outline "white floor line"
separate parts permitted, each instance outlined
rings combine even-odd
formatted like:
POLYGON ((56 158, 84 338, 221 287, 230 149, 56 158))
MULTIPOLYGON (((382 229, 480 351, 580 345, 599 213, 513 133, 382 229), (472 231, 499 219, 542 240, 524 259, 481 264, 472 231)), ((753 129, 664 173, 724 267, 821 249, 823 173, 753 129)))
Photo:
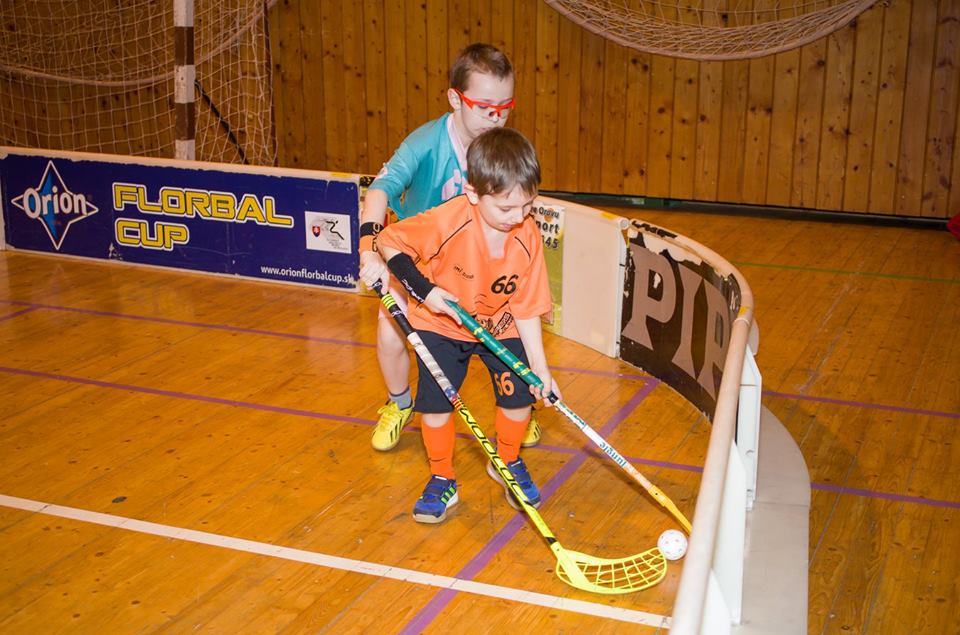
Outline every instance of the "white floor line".
POLYGON ((347 571, 484 596, 620 621, 669 629, 669 617, 646 612, 560 597, 395 567, 216 534, 127 518, 119 516, 40 502, 0 494, 0 506, 179 540, 347 571))

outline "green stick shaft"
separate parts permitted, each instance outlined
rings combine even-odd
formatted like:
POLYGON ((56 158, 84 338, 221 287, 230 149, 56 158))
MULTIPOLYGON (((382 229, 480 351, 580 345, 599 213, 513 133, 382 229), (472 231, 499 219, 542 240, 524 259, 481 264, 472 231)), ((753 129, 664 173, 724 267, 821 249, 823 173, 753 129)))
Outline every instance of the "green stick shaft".
MULTIPOLYGON (((691 527, 690 522, 667 496, 637 470, 614 448, 551 391, 545 397, 555 406, 606 454, 637 481, 660 504, 670 512, 689 534, 691 527)), ((543 390, 544 384, 540 378, 491 334, 474 318, 455 302, 448 301, 449 305, 456 311, 464 326, 522 379, 527 383, 543 390)))

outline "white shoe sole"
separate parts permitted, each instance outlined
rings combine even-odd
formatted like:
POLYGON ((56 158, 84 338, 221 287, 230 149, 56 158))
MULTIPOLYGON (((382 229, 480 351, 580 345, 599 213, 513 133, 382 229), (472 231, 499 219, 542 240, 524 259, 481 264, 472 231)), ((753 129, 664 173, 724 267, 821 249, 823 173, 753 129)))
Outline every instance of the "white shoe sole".
MULTIPOLYGON (((509 505, 518 511, 522 511, 522 506, 516 501, 512 492, 508 486, 504 482, 492 461, 488 461, 486 465, 486 472, 493 480, 503 487, 506 499, 509 505)), ((542 503, 542 497, 541 500, 535 503, 529 503, 534 509, 538 509, 542 503)))
POLYGON ((457 491, 448 501, 444 513, 439 516, 435 516, 428 514, 421 514, 413 513, 413 517, 416 522, 428 524, 437 524, 443 522, 446 518, 448 513, 459 501, 459 496, 457 491))

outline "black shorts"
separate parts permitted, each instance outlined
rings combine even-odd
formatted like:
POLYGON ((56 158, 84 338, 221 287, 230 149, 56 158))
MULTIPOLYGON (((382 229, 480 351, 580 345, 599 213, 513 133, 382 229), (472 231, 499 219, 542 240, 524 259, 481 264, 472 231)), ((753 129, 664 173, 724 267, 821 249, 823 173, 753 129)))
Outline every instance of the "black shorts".
MULTIPOLYGON (((458 392, 466 376, 470 359, 476 353, 488 368, 493 385, 497 406, 509 409, 521 408, 532 404, 536 401, 527 384, 512 371, 481 342, 456 340, 428 331, 417 331, 447 378, 458 392)), ((452 413, 453 407, 418 355, 419 376, 414 409, 422 413, 452 413)), ((521 340, 517 338, 499 340, 509 350, 526 365, 528 361, 521 340)))

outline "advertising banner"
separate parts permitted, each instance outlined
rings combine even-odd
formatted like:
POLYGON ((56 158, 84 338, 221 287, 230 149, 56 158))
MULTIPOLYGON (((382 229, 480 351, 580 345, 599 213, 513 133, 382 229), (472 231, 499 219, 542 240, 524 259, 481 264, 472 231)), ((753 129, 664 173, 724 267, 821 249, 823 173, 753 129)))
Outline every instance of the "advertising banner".
POLYGON ((551 204, 538 200, 535 204, 533 216, 539 228, 543 242, 543 251, 548 273, 553 307, 552 315, 544 318, 543 327, 554 334, 560 334, 562 326, 563 254, 564 224, 564 206, 557 204, 551 204))
POLYGON ((245 167, 90 154, 1 148, 0 153, 0 188, 6 245, 20 249, 308 284, 353 290, 357 285, 359 213, 358 177, 318 172, 245 167))
POLYGON ((649 372, 667 383, 712 419, 734 319, 740 309, 741 297, 739 284, 733 276, 722 276, 708 263, 684 246, 670 240, 675 235, 650 225, 640 225, 641 232, 629 240, 623 306, 620 354, 622 359, 649 372))

